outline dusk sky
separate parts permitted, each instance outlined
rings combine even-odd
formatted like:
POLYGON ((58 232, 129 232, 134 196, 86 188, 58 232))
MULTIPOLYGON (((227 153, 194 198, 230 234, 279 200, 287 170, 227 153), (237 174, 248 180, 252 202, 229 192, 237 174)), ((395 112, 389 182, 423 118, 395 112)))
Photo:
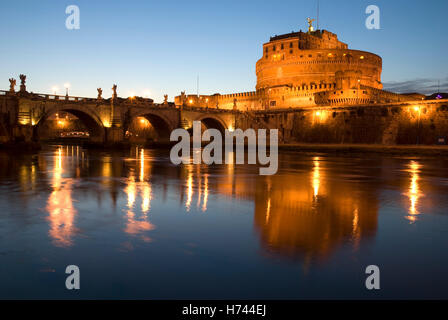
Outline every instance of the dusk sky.
MULTIPOLYGON (((19 73, 27 74, 27 91, 51 93, 53 86, 59 87, 58 94, 65 94, 63 86, 67 81, 71 84, 70 95, 96 97, 98 87, 103 87, 104 97, 110 97, 113 83, 117 83, 119 96, 126 97, 133 93, 142 96, 146 90, 158 102, 163 101, 163 94, 168 93, 170 102, 183 90, 195 94, 198 74, 200 94, 227 93, 253 91, 256 85, 255 64, 262 54, 262 44, 268 41, 270 36, 306 29, 306 17, 316 17, 316 1, 147 1, 51 0, 30 1, 2 1, 0 13, 0 35, 2 39, 0 54, 0 89, 8 90, 10 76, 19 79, 19 73), (72 3, 80 7, 80 30, 69 30, 65 28, 66 7, 72 3)), ((383 57, 383 80, 385 87, 403 91, 419 91, 425 93, 436 91, 438 79, 442 91, 448 91, 448 51, 446 15, 448 4, 446 0, 409 1, 405 0, 320 0, 320 28, 336 33, 340 40, 349 44, 349 48, 370 51, 383 57), (381 8, 381 30, 367 30, 365 8, 373 3, 381 8)))

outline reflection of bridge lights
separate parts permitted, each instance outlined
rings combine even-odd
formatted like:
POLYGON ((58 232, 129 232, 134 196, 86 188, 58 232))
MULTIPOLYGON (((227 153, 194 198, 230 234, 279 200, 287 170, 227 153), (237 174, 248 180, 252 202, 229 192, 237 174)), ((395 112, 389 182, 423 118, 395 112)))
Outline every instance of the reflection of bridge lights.
POLYGON ((319 193, 320 181, 320 168, 319 157, 315 157, 313 163, 314 164, 313 173, 312 183, 314 192, 314 196, 315 198, 317 197, 319 193))
POLYGON ((410 200, 409 215, 407 219, 414 223, 417 219, 416 216, 420 214, 418 210, 418 202, 420 197, 422 197, 422 192, 421 194, 418 181, 419 179, 419 174, 421 165, 417 162, 411 161, 408 172, 411 174, 411 180, 408 193, 407 194, 410 200))
POLYGON ((186 204, 185 204, 187 212, 190 211, 191 201, 192 203, 193 191, 193 179, 192 172, 189 172, 188 176, 187 185, 187 197, 186 204))
POLYGON ((419 112, 420 111, 420 107, 418 106, 414 106, 414 111, 419 112))

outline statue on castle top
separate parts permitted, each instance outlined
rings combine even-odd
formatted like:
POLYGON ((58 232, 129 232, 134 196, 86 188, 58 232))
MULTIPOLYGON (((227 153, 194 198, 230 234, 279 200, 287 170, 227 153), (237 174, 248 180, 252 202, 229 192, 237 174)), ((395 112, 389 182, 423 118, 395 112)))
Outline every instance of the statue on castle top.
POLYGON ((17 79, 11 78, 9 79, 10 85, 10 92, 13 93, 15 92, 16 80, 17 79))
POLYGON ((112 99, 116 99, 117 97, 117 86, 115 83, 112 88, 113 92, 112 99))
POLYGON ((308 32, 314 32, 314 28, 313 25, 312 25, 315 20, 316 19, 307 18, 307 21, 309 25, 308 32))
POLYGON ((98 98, 98 100, 102 100, 102 94, 103 90, 101 88, 97 88, 98 94, 97 100, 98 98))

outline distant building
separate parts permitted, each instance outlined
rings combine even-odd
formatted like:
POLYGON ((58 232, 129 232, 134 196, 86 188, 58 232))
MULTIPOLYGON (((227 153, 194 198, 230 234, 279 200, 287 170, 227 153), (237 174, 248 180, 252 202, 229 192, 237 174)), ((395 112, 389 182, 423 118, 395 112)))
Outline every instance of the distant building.
POLYGON ((337 35, 326 30, 302 31, 271 37, 269 42, 263 45, 263 54, 256 64, 256 72, 257 78, 256 91, 223 95, 219 94, 209 95, 183 95, 175 97, 175 104, 224 109, 253 110, 285 109, 321 105, 334 105, 369 104, 395 102, 415 100, 424 98, 423 94, 403 95, 382 90, 383 86, 381 82, 382 64, 382 58, 375 54, 363 51, 348 49, 348 45, 338 40, 337 35))

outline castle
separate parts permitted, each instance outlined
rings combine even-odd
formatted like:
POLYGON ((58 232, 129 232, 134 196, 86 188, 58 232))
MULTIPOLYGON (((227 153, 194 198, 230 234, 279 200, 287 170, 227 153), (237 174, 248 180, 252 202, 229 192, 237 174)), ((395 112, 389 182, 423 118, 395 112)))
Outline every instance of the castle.
POLYGON ((326 30, 314 30, 311 19, 308 32, 292 32, 287 34, 271 37, 269 42, 263 44, 263 50, 262 57, 256 62, 256 74, 257 78, 256 91, 231 94, 195 95, 188 95, 184 93, 174 98, 177 106, 186 105, 191 106, 246 111, 299 108, 321 106, 365 105, 420 100, 425 96, 416 94, 410 95, 398 94, 382 90, 381 76, 382 70, 382 58, 374 53, 349 49, 347 44, 339 41, 337 35, 326 30))

